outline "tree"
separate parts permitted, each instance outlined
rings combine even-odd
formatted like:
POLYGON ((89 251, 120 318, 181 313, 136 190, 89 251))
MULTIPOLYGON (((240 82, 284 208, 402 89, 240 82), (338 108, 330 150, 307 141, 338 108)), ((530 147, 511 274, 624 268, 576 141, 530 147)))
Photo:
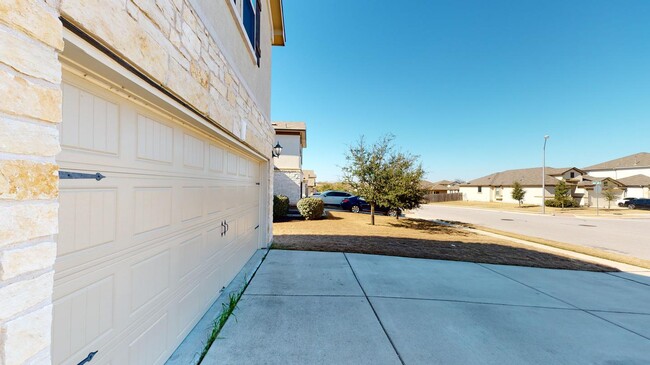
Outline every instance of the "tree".
POLYGON ((316 190, 320 192, 321 192, 329 190, 333 190, 350 191, 351 187, 347 184, 343 182, 319 182, 316 186, 316 190))
POLYGON ((384 203, 388 184, 385 167, 389 152, 392 148, 393 135, 388 135, 383 137, 371 147, 367 145, 362 135, 355 145, 350 146, 346 155, 347 165, 343 167, 344 182, 349 184, 357 195, 363 196, 370 205, 371 209, 371 224, 375 225, 375 207, 384 203))
POLYGON ((371 224, 375 225, 375 208, 380 205, 394 209, 410 209, 418 207, 426 192, 420 185, 424 172, 418 162, 418 157, 395 151, 392 135, 386 135, 370 146, 366 142, 363 135, 354 145, 350 146, 346 154, 347 165, 343 167, 344 182, 350 185, 356 194, 364 197, 371 207, 371 224))
POLYGON ((522 203, 524 199, 526 192, 522 187, 520 183, 516 181, 513 184, 513 189, 511 194, 512 198, 513 199, 518 201, 519 205, 520 208, 522 203))
POLYGON ((418 156, 408 154, 399 152, 394 152, 389 158, 387 165, 387 178, 389 182, 385 205, 390 209, 396 212, 395 218, 399 219, 399 214, 402 209, 413 209, 419 207, 425 196, 429 190, 422 186, 421 181, 425 173, 418 161, 418 156))
POLYGON ((616 193, 614 188, 610 185, 603 190, 602 189, 602 194, 605 199, 608 203, 608 209, 611 209, 611 202, 615 200, 616 198, 616 193))
POLYGON ((564 180, 560 180, 560 182, 556 185, 555 190, 555 200, 561 204, 562 210, 567 201, 569 192, 569 188, 564 180))

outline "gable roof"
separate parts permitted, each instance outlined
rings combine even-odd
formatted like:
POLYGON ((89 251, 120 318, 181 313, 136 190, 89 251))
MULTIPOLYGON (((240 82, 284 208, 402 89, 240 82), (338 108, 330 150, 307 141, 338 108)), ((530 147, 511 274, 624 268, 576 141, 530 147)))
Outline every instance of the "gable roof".
POLYGON ((645 175, 641 174, 637 174, 629 177, 623 178, 617 180, 626 186, 650 186, 650 176, 645 175))
POLYGON ((575 167, 559 168, 546 167, 546 173, 549 175, 554 176, 561 175, 571 170, 575 170, 576 171, 581 175, 587 174, 585 173, 587 172, 583 170, 575 167))
MULTIPOLYGON (((537 166, 536 168, 516 169, 494 173, 471 181, 460 186, 511 186, 516 180, 523 186, 541 186, 542 168, 537 166)), ((553 177, 550 175, 559 175, 573 168, 558 168, 546 167, 546 175, 544 181, 546 186, 554 186, 558 184, 560 180, 553 177)))
POLYGON ((650 153, 645 152, 641 152, 635 154, 604 162, 590 166, 584 168, 584 170, 603 170, 614 169, 629 168, 650 167, 650 153))

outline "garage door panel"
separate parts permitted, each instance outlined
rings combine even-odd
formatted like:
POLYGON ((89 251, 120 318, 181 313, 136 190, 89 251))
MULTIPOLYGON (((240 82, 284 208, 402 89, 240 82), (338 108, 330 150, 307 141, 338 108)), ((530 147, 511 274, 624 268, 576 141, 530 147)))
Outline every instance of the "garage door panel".
POLYGON ((205 145, 201 140, 188 134, 183 133, 183 160, 184 166, 194 169, 204 169, 205 145))
POLYGON ((67 189, 63 188, 60 192, 60 209, 62 213, 60 217, 58 254, 60 256, 99 245, 114 242, 116 237, 117 211, 117 188, 95 189, 67 189))
POLYGON ((156 364, 161 363, 166 352, 168 344, 167 336, 168 332, 168 315, 165 313, 159 318, 128 346, 129 360, 129 364, 156 364))
POLYGON ((204 236, 202 234, 198 234, 180 243, 176 250, 180 260, 178 277, 180 282, 184 281, 188 278, 189 274, 198 270, 201 268, 202 260, 204 236))
POLYGON ((141 309, 147 304, 161 296, 170 288, 170 254, 168 250, 158 253, 151 257, 147 257, 133 264, 130 269, 131 275, 131 317, 136 316, 141 309))
POLYGON ((89 285, 80 290, 73 292, 54 301, 54 321, 53 326, 58 329, 57 336, 53 336, 53 362, 58 364, 76 354, 76 358, 83 358, 91 346, 103 337, 108 335, 113 328, 113 304, 114 282, 112 274, 89 285))
POLYGON ((158 186, 156 187, 136 187, 134 190, 135 209, 134 214, 134 234, 139 234, 156 230, 166 227, 169 227, 172 223, 172 186, 158 186))
POLYGON ((201 290, 200 281, 198 284, 192 287, 191 290, 180 299, 175 306, 176 310, 176 330, 171 331, 176 335, 177 340, 182 341, 186 335, 193 328, 193 324, 201 318, 205 310, 206 302, 205 294, 201 290))
POLYGON ((210 143, 209 150, 209 171, 219 174, 224 174, 224 165, 225 153, 224 149, 220 147, 210 143))
POLYGON ((203 217, 204 213, 203 204, 205 195, 203 186, 183 186, 182 189, 182 196, 181 200, 182 208, 182 220, 185 221, 203 217))
POLYGON ((104 174, 106 179, 62 179, 60 183, 60 228, 57 260, 55 264, 53 362, 76 364, 92 351, 100 350, 93 362, 123 364, 162 363, 191 329, 219 294, 221 288, 229 283, 257 248, 255 227, 259 208, 259 163, 213 136, 208 136, 154 109, 153 103, 146 107, 66 73, 64 83, 64 117, 60 127, 63 150, 56 158, 61 170, 104 174), (228 224, 228 234, 222 235, 222 221, 228 224))
POLYGON ((63 83, 62 87, 64 96, 63 109, 64 119, 62 125, 61 142, 63 146, 110 154, 117 155, 119 147, 119 106, 112 102, 69 83, 63 83))
POLYGON ((175 133, 173 128, 160 122, 138 113, 137 118, 137 158, 145 161, 151 161, 171 165, 173 161, 174 141, 173 134, 175 133))

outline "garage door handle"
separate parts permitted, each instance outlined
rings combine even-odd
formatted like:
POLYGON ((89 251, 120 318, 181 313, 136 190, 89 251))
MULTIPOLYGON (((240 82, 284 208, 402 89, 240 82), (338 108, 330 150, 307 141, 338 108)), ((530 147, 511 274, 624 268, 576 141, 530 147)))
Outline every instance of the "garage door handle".
POLYGON ((83 360, 76 365, 83 365, 91 361, 98 352, 99 351, 96 351, 89 353, 87 357, 83 360))
POLYGON ((98 181, 102 180, 105 176, 98 172, 94 174, 86 173, 81 173, 65 171, 59 171, 59 179, 94 179, 98 181))

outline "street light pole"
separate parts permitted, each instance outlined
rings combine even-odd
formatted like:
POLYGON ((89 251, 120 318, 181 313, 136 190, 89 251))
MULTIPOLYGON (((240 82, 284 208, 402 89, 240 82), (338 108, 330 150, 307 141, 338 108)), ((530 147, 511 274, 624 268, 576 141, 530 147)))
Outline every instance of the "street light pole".
POLYGON ((545 193, 546 195, 545 186, 545 155, 546 143, 549 137, 549 135, 545 135, 544 138, 543 153, 543 157, 542 178, 542 214, 545 214, 545 193))

